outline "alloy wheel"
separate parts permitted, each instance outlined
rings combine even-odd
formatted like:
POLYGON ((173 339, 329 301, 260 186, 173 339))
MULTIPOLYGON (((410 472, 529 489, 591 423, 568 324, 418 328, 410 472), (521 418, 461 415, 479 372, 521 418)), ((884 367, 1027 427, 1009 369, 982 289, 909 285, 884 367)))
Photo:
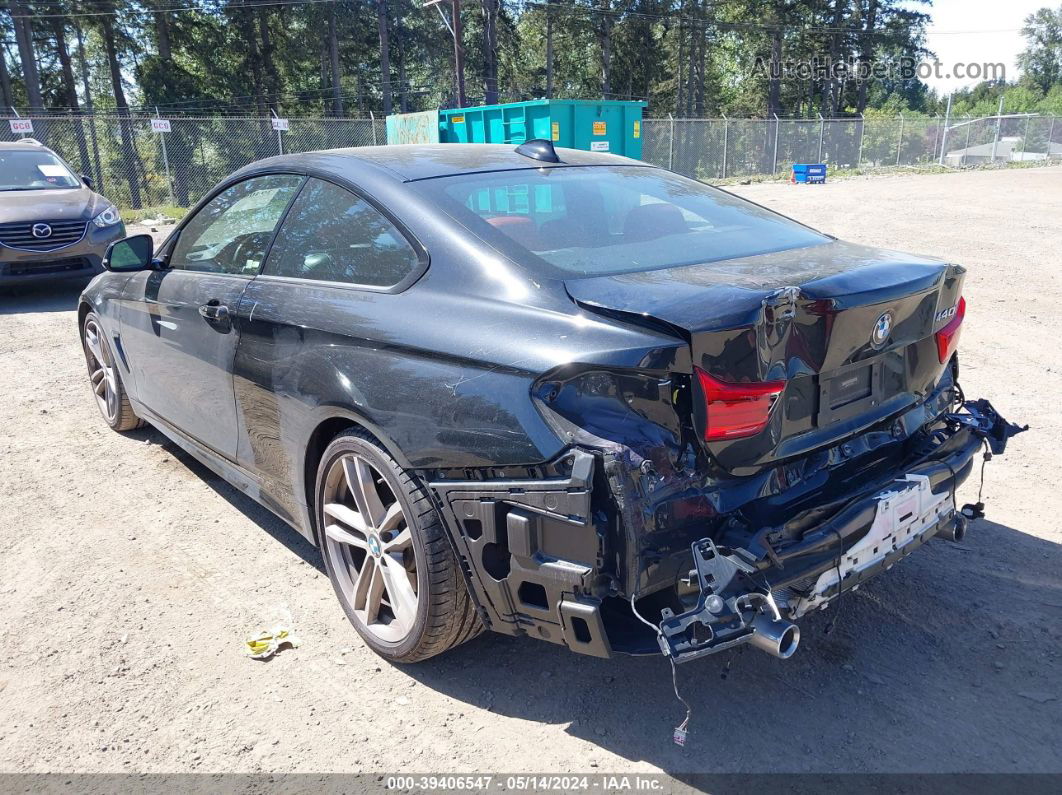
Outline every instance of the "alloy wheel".
POLYGON ((416 620, 418 605, 417 559, 412 534, 400 501, 378 468, 364 456, 348 452, 332 462, 325 479, 322 498, 324 549, 335 576, 340 597, 346 601, 360 625, 380 640, 397 644, 408 636, 416 620))
POLYGON ((84 344, 89 362, 90 378, 96 401, 105 419, 111 424, 115 423, 119 408, 119 395, 113 358, 103 331, 96 321, 90 318, 84 325, 84 344))

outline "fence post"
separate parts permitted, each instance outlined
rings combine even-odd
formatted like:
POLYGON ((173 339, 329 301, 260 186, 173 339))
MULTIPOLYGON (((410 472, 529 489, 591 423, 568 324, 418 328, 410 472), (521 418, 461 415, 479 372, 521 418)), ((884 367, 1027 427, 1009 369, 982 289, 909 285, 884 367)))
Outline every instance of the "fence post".
MULTIPOLYGON (((284 154, 282 139, 282 132, 278 127, 277 131, 277 138, 279 154, 282 155, 284 154)), ((279 117, 275 110, 271 109, 270 110, 273 118, 279 118, 279 117)))
POLYGON ((729 124, 729 120, 725 114, 723 114, 724 124, 723 160, 722 165, 722 179, 726 178, 728 159, 728 144, 729 124))
POLYGON ((675 125, 674 118, 670 112, 668 116, 670 124, 669 150, 668 169, 669 171, 673 171, 674 142, 675 136, 675 125))
POLYGON ((1024 162, 1024 155, 1026 151, 1027 140, 1028 136, 1031 116, 1027 114, 1025 128, 1022 142, 1022 162, 1024 162))
POLYGON ((370 116, 370 120, 372 128, 373 143, 374 147, 378 145, 377 132, 375 124, 375 118, 372 110, 369 111, 370 116))
POLYGON ((900 153, 904 151, 904 115, 900 114, 900 138, 896 138, 896 168, 900 168, 900 153))
POLYGON ((972 129, 972 117, 968 114, 966 114, 967 122, 967 134, 965 146, 960 164, 965 167, 966 163, 967 153, 969 149, 972 129))
POLYGON ((1056 117, 1052 114, 1050 122, 1047 140, 1047 158, 1049 162, 1051 158, 1051 146, 1053 142, 1053 134, 1056 117))
POLYGON ((994 164, 997 154, 998 145, 1001 134, 1001 128, 1005 96, 1000 96, 999 108, 997 114, 997 122, 992 151, 992 161, 994 164))
MULTIPOLYGON (((17 120, 22 118, 16 109, 15 109, 13 105, 9 107, 15 116, 17 120)), ((27 137, 25 132, 20 132, 20 138, 24 138, 27 137)), ((3 57, 2 53, 0 53, 0 57, 3 57)))
MULTIPOLYGON (((174 197, 173 186, 171 176, 166 142, 164 133, 160 130, 158 134, 163 156, 165 175, 171 207, 176 204, 174 197)), ((156 105, 156 119, 160 118, 159 112, 156 105)))
POLYGON ((824 125, 825 121, 821 113, 817 113, 820 121, 820 130, 817 162, 822 164, 823 160, 824 132, 824 125))
POLYGON ((772 175, 777 174, 778 145, 779 129, 779 119, 776 113, 773 114, 775 122, 775 136, 773 154, 773 158, 772 175))
POLYGON ((952 106, 953 94, 949 95, 946 111, 945 121, 940 149, 938 164, 944 166, 944 161, 948 135, 950 130, 950 115, 952 106))
POLYGON ((92 151, 94 171, 94 175, 96 179, 97 191, 103 193, 105 189, 103 173, 101 165, 98 141, 96 127, 95 114, 90 112, 88 116, 82 115, 81 119, 88 119, 90 136, 92 145, 92 151))
POLYGON ((861 161, 864 141, 865 123, 865 116, 860 113, 860 132, 856 167, 857 171, 861 166, 861 161))

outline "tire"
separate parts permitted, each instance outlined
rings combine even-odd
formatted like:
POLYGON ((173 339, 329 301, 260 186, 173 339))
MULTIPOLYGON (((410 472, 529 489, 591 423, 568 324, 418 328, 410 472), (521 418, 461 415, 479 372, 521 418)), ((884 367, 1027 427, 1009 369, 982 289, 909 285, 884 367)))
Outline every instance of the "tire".
POLYGON ((385 659, 397 663, 418 662, 452 649, 478 635, 483 629, 439 515, 416 476, 402 469, 367 432, 354 428, 337 436, 324 451, 318 468, 315 492, 315 516, 319 542, 328 575, 345 614, 368 646, 385 659), (409 597, 414 587, 415 606, 409 597))
POLYGON ((92 389, 97 405, 103 418, 112 429, 118 432, 127 432, 143 426, 144 422, 134 413, 115 361, 112 348, 103 329, 102 323, 97 313, 91 312, 86 315, 81 330, 81 338, 92 389))

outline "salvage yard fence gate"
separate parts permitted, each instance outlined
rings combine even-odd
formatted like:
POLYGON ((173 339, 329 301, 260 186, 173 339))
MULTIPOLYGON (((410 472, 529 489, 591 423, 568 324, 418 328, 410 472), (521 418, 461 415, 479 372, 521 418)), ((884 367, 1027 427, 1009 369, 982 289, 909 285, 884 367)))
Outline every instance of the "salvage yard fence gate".
MULTIPOLYGON (((793 163, 824 162, 833 170, 925 165, 935 163, 956 167, 1008 161, 1062 160, 1062 116, 1014 114, 975 119, 950 117, 861 117, 838 119, 691 119, 655 118, 642 120, 643 160, 692 177, 709 180, 789 174, 793 163)), ((277 154, 387 143, 384 119, 311 118, 185 117, 162 119, 151 115, 85 115, 70 116, 48 115, 26 117, 0 115, 0 141, 32 137, 51 147, 120 207, 137 209, 167 205, 190 207, 226 175, 248 163, 277 154)))

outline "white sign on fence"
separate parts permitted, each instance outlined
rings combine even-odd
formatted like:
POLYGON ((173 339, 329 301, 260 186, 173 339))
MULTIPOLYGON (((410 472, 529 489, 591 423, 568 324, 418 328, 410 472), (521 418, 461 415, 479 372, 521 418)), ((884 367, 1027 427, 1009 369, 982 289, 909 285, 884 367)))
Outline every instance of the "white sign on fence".
POLYGON ((151 127, 153 132, 162 133, 171 133, 171 124, 169 120, 159 119, 151 119, 151 127))
POLYGON ((9 121, 10 127, 11 134, 32 134, 34 130, 32 120, 28 119, 13 119, 9 121))
POLYGON ((289 120, 285 118, 272 117, 272 129, 276 131, 289 131, 289 120))

